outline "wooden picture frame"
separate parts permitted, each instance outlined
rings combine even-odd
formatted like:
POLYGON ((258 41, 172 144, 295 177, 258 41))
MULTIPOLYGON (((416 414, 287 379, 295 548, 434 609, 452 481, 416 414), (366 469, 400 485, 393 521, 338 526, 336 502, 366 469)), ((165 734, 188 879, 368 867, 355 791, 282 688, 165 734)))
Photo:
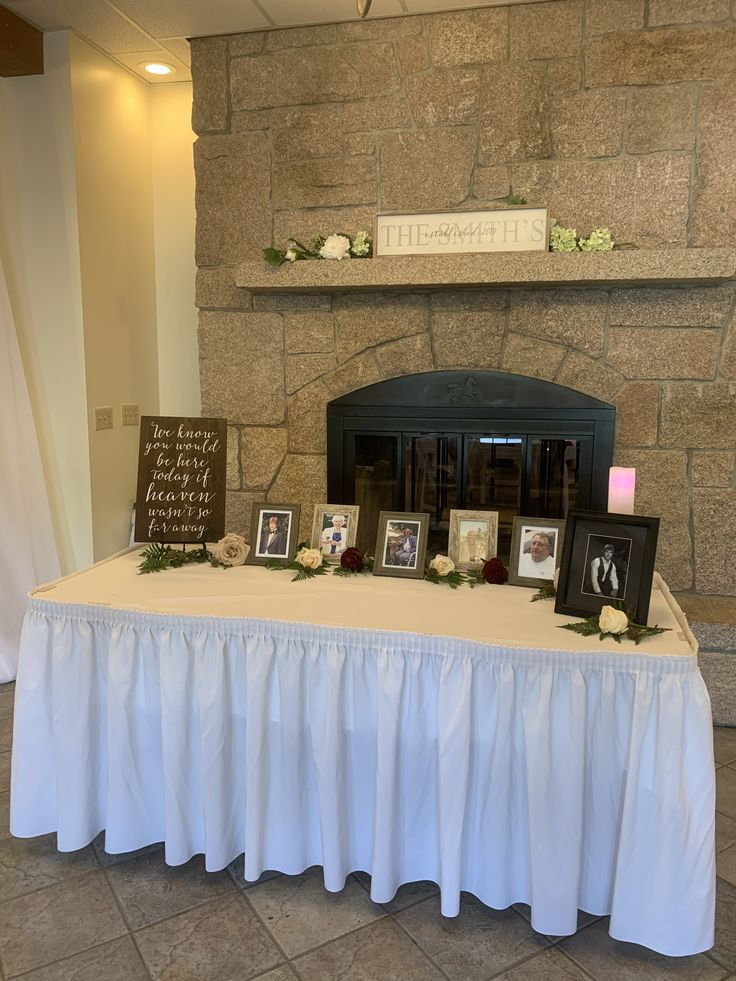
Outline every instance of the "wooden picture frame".
POLYGON ((457 569, 461 571, 471 571, 481 569, 484 561, 497 556, 499 511, 486 511, 450 509, 448 545, 448 556, 454 562, 457 569))
POLYGON ((326 503, 315 505, 311 541, 311 547, 320 549, 325 563, 332 564, 339 564, 343 552, 350 547, 355 547, 360 509, 359 505, 339 505, 326 503))
POLYGON ((268 560, 281 560, 288 563, 294 560, 297 550, 299 531, 300 504, 274 504, 259 502, 252 505, 250 541, 251 547, 247 563, 265 565, 268 560))
POLYGON ((620 605, 634 622, 646 625, 650 601, 660 518, 624 514, 571 510, 567 517, 563 550, 554 612, 585 618, 600 611, 604 605, 620 605))
POLYGON ((429 515, 424 513, 390 512, 380 511, 373 570, 374 575, 393 576, 400 578, 423 579, 429 527, 429 515))
POLYGON ((513 522, 509 569, 509 584, 539 588, 544 582, 553 582, 555 570, 560 567, 566 523, 563 519, 515 516, 513 522))

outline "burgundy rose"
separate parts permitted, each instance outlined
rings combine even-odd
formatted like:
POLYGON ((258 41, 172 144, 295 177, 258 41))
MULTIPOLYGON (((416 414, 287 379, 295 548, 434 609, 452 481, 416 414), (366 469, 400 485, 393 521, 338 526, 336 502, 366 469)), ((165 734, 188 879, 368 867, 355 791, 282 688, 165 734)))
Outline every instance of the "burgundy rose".
POLYGON ((503 584, 507 582, 508 578, 508 572, 507 568, 502 561, 497 558, 492 558, 484 563, 482 570, 483 575, 486 581, 491 584, 503 584))
POLYGON ((361 553, 356 547, 348 547, 341 555, 340 563, 342 567, 352 572, 358 573, 363 569, 364 561, 361 553))

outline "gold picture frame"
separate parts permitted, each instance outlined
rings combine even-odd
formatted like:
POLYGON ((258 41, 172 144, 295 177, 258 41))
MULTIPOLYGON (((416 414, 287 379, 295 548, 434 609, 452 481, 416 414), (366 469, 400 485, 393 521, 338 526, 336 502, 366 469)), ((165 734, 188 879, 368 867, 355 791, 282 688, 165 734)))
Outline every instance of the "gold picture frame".
POLYGON ((499 511, 451 509, 448 542, 448 554, 459 571, 472 571, 481 568, 484 562, 497 556, 499 511))
POLYGON ((324 562, 330 564, 339 564, 343 551, 356 545, 360 507, 356 505, 341 505, 325 503, 315 505, 311 539, 311 547, 320 549, 324 562))

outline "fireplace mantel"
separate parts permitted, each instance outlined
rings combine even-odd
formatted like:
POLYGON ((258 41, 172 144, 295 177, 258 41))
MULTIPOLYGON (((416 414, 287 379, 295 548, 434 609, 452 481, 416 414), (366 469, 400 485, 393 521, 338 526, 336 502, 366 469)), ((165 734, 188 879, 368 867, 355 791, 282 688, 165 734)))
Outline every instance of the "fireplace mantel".
POLYGON ((395 291, 434 290, 446 288, 513 287, 600 287, 716 284, 736 279, 736 248, 703 248, 699 249, 626 249, 594 253, 510 253, 383 257, 345 261, 299 261, 272 268, 261 260, 244 262, 237 268, 236 285, 257 294, 272 293, 329 293, 390 290, 395 291))

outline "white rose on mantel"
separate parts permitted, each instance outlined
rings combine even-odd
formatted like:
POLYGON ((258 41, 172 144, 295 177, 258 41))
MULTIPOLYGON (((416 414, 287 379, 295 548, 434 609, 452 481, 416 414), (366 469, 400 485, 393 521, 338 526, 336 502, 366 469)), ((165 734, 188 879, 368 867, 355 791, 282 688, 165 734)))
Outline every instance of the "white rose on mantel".
POLYGON ((630 624, 627 616, 623 611, 608 605, 602 608, 599 615, 599 625, 602 633, 620 634, 625 632, 630 624))
POLYGON ((449 575, 455 568, 455 563, 447 556, 441 554, 437 554, 430 563, 430 568, 437 572, 438 575, 442 577, 449 575))
POLYGON ((350 240, 345 236, 334 234, 328 236, 319 251, 319 255, 325 259, 334 259, 341 260, 345 258, 350 258, 350 240))
POLYGON ((304 568, 313 569, 319 568, 323 563, 323 557, 320 549, 312 548, 308 549, 303 549, 297 556, 297 560, 304 568))

